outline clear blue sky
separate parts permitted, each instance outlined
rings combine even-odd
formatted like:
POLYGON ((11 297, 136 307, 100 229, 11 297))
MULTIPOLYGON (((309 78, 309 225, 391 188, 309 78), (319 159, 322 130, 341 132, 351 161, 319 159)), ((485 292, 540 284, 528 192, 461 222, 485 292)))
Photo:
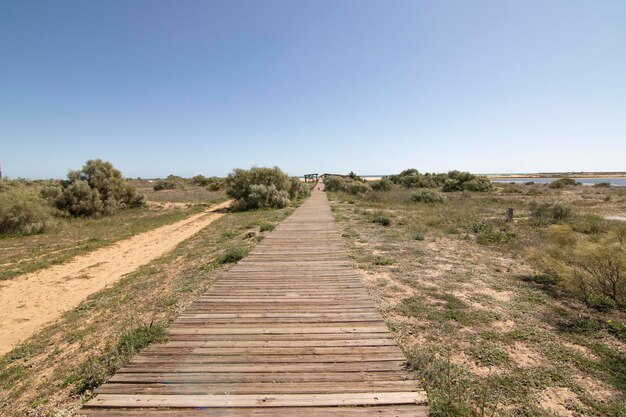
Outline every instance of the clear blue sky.
POLYGON ((127 176, 224 175, 235 167, 278 165, 293 175, 323 171, 386 175, 412 166, 422 171, 468 170, 481 173, 569 170, 626 170, 626 0, 416 1, 319 0, 303 1, 160 1, 96 0, 58 1, 0 0, 0 159, 9 177, 61 177, 90 158, 108 159, 127 176))

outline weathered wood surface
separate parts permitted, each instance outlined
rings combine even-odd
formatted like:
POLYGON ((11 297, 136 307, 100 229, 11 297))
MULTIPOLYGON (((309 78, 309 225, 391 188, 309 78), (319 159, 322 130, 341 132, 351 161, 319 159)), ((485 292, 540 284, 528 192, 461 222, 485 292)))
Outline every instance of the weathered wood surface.
POLYGON ((270 234, 245 258, 224 275, 170 326, 168 342, 152 346, 134 357, 130 363, 115 374, 80 411, 81 415, 114 417, 123 416, 254 416, 258 417, 319 416, 427 416, 426 396, 406 367, 405 357, 393 339, 350 263, 335 225, 326 196, 316 189, 308 200, 270 234))

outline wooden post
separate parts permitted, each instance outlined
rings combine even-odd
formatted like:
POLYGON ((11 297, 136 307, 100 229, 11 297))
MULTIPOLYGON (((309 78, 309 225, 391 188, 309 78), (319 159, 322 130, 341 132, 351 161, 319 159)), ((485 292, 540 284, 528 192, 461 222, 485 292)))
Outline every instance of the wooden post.
POLYGON ((513 208, 508 208, 506 214, 506 221, 508 222, 512 222, 513 220, 513 212, 514 212, 513 208))

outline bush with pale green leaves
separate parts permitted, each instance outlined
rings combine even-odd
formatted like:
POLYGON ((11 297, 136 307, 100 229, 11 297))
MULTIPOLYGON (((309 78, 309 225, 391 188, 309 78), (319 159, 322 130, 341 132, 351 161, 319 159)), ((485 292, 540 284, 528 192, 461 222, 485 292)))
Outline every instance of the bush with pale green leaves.
POLYGON ((354 195, 360 194, 364 194, 372 190, 369 184, 364 181, 357 179, 353 179, 349 177, 330 176, 324 179, 325 190, 330 191, 342 191, 354 195))
POLYGON ((444 203, 447 201, 447 197, 443 194, 439 192, 429 189, 423 189, 425 190, 420 190, 412 194, 411 200, 415 202, 426 203, 444 203))
POLYGON ((39 196, 36 191, 20 186, 7 188, 0 192, 0 234, 31 234, 40 233, 46 230, 52 223, 52 210, 39 196))
POLYGON ((104 214, 111 215, 127 208, 144 206, 144 196, 137 193, 135 188, 124 179, 120 171, 113 167, 111 163, 97 159, 87 161, 80 171, 69 171, 67 181, 49 184, 43 187, 40 194, 42 198, 48 201, 60 211, 73 216, 91 216, 104 214))
POLYGON ((291 200, 299 197, 302 191, 299 179, 297 185, 294 180, 289 178, 284 172, 277 167, 271 168, 264 168, 254 167, 248 170, 242 169, 236 169, 225 179, 227 195, 236 200, 233 206, 234 210, 243 210, 267 208, 281 208, 286 206, 291 200))

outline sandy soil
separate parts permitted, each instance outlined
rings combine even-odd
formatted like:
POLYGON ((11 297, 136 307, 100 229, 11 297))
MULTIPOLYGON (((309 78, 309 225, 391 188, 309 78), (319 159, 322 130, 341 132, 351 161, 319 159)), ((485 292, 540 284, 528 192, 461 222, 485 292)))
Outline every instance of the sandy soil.
POLYGON ((0 355, 9 351, 21 341, 27 338, 44 325, 55 320, 63 313, 76 307, 88 296, 114 283, 124 276, 175 248, 177 244, 193 235, 223 215, 220 211, 231 203, 226 202, 219 205, 175 223, 140 234, 85 255, 78 256, 66 263, 28 274, 23 275, 0 284, 0 315, 3 319, 0 323, 0 355))

